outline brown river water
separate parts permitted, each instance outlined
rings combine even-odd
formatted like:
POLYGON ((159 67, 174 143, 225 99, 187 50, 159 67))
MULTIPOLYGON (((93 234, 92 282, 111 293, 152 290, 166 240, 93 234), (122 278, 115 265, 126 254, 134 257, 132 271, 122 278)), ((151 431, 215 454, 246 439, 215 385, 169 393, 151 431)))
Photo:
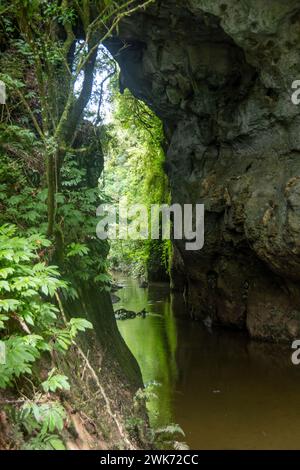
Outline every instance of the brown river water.
POLYGON ((118 321, 119 330, 139 363, 145 385, 154 382, 160 384, 155 387, 156 398, 152 398, 148 405, 151 422, 156 426, 161 426, 171 423, 178 423, 186 434, 185 440, 191 449, 300 449, 300 366, 293 365, 291 361, 292 348, 250 340, 246 334, 238 332, 215 328, 209 330, 200 322, 191 321, 185 314, 184 306, 180 295, 171 294, 166 284, 153 284, 145 289, 139 288, 135 280, 127 278, 119 278, 118 282, 124 287, 116 293, 121 299, 115 306, 115 310, 121 307, 138 312, 144 308, 150 313, 147 317, 118 321))

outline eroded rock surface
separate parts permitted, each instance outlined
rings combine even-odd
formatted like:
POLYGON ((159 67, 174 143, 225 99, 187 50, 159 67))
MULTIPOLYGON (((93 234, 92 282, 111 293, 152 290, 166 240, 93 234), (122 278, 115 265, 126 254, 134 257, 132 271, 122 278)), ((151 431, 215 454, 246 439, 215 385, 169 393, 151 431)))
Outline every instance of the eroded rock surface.
POLYGON ((119 36, 107 42, 107 47, 113 52, 121 67, 121 88, 127 87, 139 98, 145 101, 163 119, 168 145, 165 168, 170 179, 173 203, 205 203, 205 247, 199 252, 185 252, 183 242, 176 242, 173 276, 174 284, 183 290, 192 316, 198 318, 211 317, 215 323, 248 329, 252 336, 267 339, 284 340, 300 336, 300 106, 293 105, 291 98, 293 81, 300 78, 300 4, 298 0, 247 0, 164 0, 120 24, 119 36))

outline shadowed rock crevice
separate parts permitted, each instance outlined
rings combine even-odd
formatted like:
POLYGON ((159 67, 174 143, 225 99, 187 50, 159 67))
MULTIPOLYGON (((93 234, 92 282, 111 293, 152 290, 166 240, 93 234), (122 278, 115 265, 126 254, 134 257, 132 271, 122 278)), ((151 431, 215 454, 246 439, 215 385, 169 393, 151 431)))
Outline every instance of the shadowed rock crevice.
POLYGON ((291 103, 291 83, 300 77, 299 46, 300 24, 300 6, 296 0, 270 1, 254 0, 247 2, 207 0, 188 1, 164 0, 146 11, 123 21, 117 36, 105 44, 121 65, 120 90, 127 87, 139 98, 145 101, 163 120, 168 144, 165 167, 170 180, 173 203, 204 203, 206 208, 205 223, 205 246, 200 252, 186 252, 183 242, 176 241, 172 271, 174 286, 183 291, 191 315, 196 318, 211 318, 214 323, 248 329, 252 336, 271 340, 286 340, 300 335, 300 159, 299 108, 291 103))

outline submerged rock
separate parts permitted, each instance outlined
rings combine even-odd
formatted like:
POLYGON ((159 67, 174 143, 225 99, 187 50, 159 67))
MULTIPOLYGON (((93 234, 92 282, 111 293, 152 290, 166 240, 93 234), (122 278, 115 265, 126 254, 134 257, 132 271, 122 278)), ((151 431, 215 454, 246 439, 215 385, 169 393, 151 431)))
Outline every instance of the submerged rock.
POLYGON ((209 315, 214 323, 248 330, 251 336, 271 340, 289 340, 300 335, 300 107, 291 102, 292 82, 300 78, 300 3, 295 0, 264 2, 260 0, 241 2, 234 0, 158 0, 154 6, 121 22, 118 35, 106 43, 120 64, 123 86, 128 88, 140 99, 144 100, 163 120, 166 137, 166 155, 165 170, 169 177, 173 203, 204 203, 206 211, 205 220, 205 245, 201 251, 186 251, 184 241, 175 240, 172 274, 173 286, 182 289, 191 315, 202 320, 209 315))

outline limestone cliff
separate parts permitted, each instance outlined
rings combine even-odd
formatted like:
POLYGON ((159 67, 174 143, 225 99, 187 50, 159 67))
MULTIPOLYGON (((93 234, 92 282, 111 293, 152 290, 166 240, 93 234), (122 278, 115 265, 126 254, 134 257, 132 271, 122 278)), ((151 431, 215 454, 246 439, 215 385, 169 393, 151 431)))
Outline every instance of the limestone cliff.
POLYGON ((184 242, 176 242, 175 256, 173 266, 173 279, 178 288, 184 288, 191 315, 197 318, 211 317, 215 323, 247 329, 253 337, 277 340, 286 340, 300 335, 300 135, 300 108, 291 102, 292 82, 300 77, 300 5, 298 0, 162 0, 158 0, 151 8, 123 21, 116 36, 106 43, 121 66, 121 85, 128 88, 139 98, 145 101, 163 119, 168 145, 165 168, 170 179, 173 203, 205 203, 205 246, 197 253, 184 251, 184 242))

